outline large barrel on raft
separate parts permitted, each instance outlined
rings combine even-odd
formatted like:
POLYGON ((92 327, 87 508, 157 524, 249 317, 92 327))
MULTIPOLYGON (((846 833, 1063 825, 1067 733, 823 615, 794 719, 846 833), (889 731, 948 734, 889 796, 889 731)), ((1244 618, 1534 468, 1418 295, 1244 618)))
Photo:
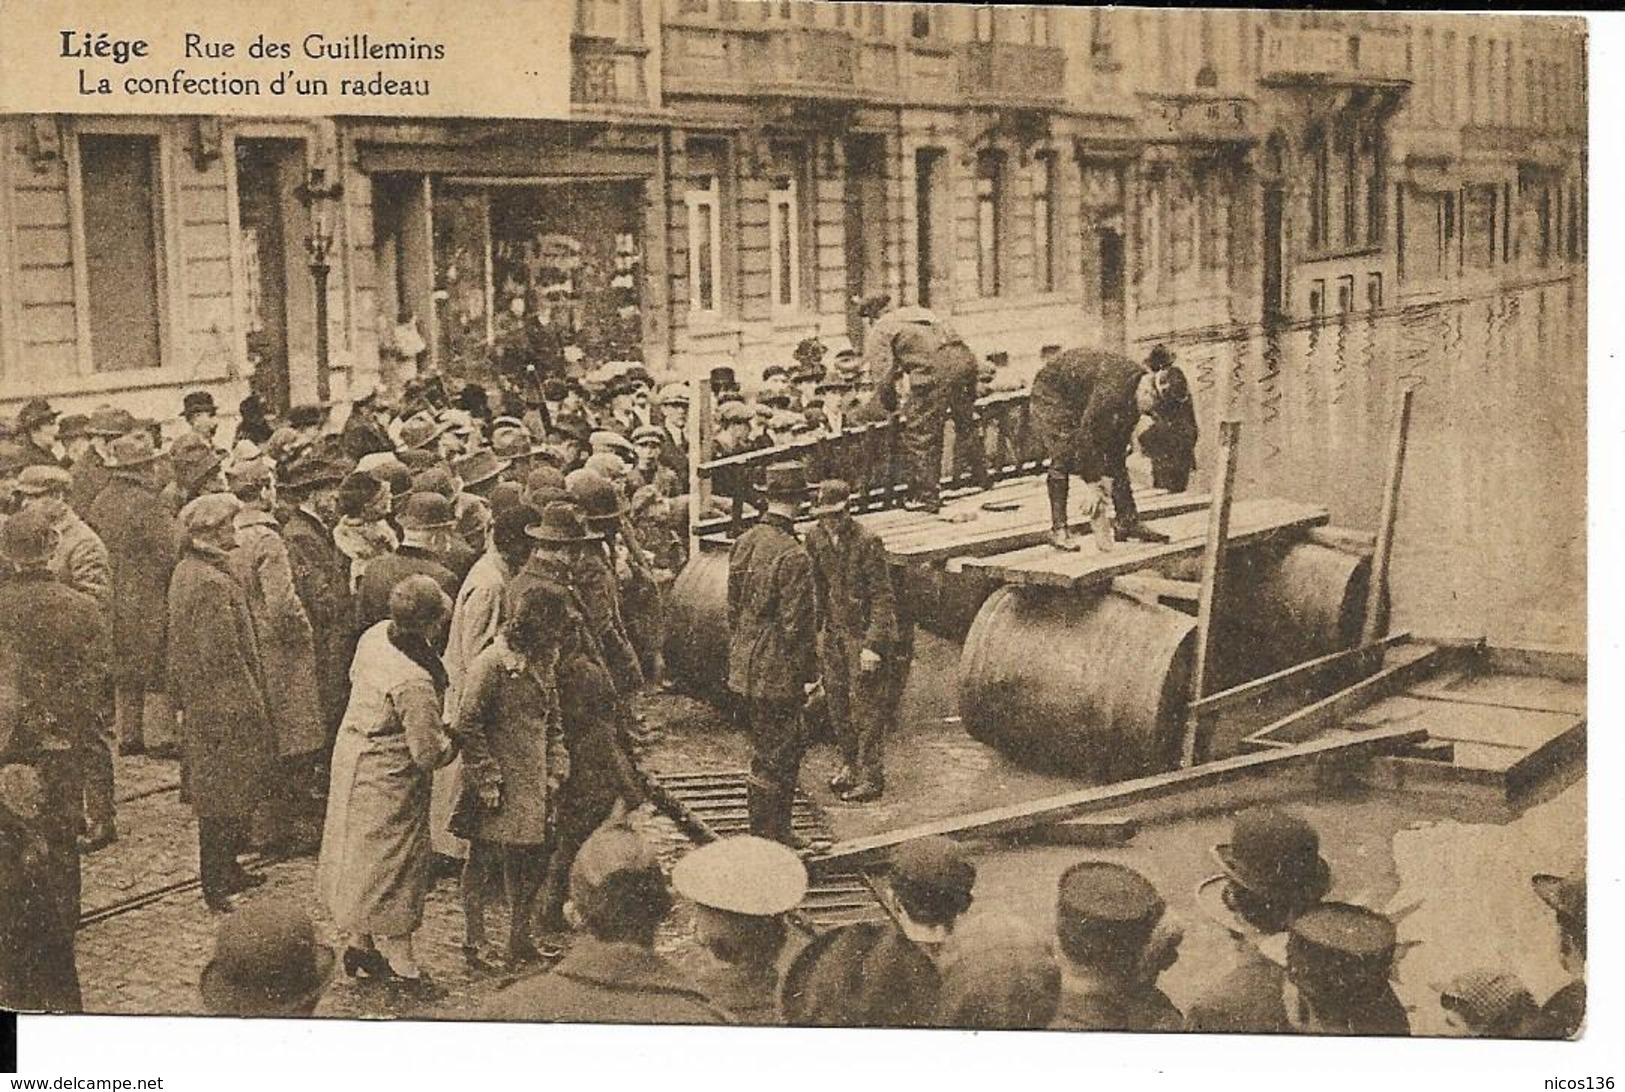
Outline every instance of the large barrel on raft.
POLYGON ((666 605, 666 633, 663 651, 667 677, 690 694, 721 704, 727 700, 728 619, 727 614, 728 551, 703 549, 695 550, 671 586, 666 605))
MULTIPOLYGON (((703 549, 694 552, 674 581, 667 599, 664 656, 667 675, 676 685, 693 695, 723 706, 731 700, 727 687, 728 638, 727 597, 729 553, 725 549, 703 549)), ((911 570, 894 566, 890 570, 897 600, 901 658, 905 661, 894 681, 899 688, 907 677, 906 662, 913 652, 913 605, 911 570)))
POLYGON ((959 707, 963 725, 972 736, 1027 764, 1080 775, 1096 781, 1117 781, 1167 769, 1177 764, 1184 708, 1194 659, 1195 621, 1191 616, 1167 607, 1148 605, 1113 593, 1076 594, 1009 585, 990 594, 967 634, 960 661, 959 707))
MULTIPOLYGON (((1280 671, 1305 661, 1356 646, 1361 637, 1370 581, 1370 557, 1307 542, 1263 543, 1234 551, 1229 555, 1223 600, 1219 605, 1215 641, 1215 686, 1222 689, 1280 671)), ((1201 563, 1195 559, 1169 574, 1197 580, 1201 563)))
MULTIPOLYGON (((1026 764, 1059 770, 1097 781, 1113 781, 1171 769, 1177 763, 1194 661, 1195 620, 1189 613, 1107 592, 1075 593, 1051 589, 1008 586, 991 593, 969 629, 960 661, 959 699, 962 722, 970 734, 1026 764)), ((1230 687, 1359 643, 1369 580, 1369 558, 1310 543, 1252 546, 1231 554, 1215 638, 1214 689, 1230 687)), ((1169 573, 1181 577, 1199 576, 1200 561, 1169 573)))

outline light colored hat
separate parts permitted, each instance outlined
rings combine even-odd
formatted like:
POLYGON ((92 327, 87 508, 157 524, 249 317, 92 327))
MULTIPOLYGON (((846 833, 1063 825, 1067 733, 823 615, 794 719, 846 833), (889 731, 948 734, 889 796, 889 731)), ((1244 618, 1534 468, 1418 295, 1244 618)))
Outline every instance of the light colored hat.
POLYGON ((189 502, 179 513, 179 520, 186 533, 193 537, 231 524, 243 505, 233 496, 226 493, 207 493, 189 502))
POLYGON ((672 383, 660 388, 657 398, 657 404, 662 405, 680 404, 685 406, 690 404, 691 398, 691 393, 687 383, 672 383))
POLYGON ((72 487, 72 475, 60 467, 40 465, 31 465, 22 470, 15 484, 16 491, 25 495, 36 496, 54 492, 66 493, 72 487))
POLYGON ((671 880, 676 892, 703 906, 742 915, 769 916, 785 913, 799 905, 808 890, 808 872, 797 854, 782 844, 751 835, 724 838, 691 851, 674 865, 671 880))

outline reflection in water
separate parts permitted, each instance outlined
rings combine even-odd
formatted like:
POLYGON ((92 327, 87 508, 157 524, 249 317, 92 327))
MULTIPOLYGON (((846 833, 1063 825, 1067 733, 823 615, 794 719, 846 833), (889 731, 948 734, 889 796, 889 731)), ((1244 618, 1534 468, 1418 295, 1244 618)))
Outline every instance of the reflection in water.
POLYGON ((1248 335, 1175 343, 1204 415, 1201 467, 1212 468, 1218 421, 1228 413, 1244 421, 1238 495, 1279 495, 1326 503, 1338 525, 1375 527, 1397 392, 1408 382, 1417 386, 1392 575, 1396 626, 1433 636, 1488 636, 1493 642, 1583 647, 1585 635, 1585 285, 1576 277, 1488 296, 1353 316, 1321 326, 1249 331, 1248 335))

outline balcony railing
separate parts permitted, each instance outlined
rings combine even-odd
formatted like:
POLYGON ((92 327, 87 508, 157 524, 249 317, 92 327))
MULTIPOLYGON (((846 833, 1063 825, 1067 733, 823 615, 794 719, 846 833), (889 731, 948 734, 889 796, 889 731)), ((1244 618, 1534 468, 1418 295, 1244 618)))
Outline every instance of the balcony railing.
POLYGON ((1244 141, 1254 138, 1254 104, 1247 98, 1231 96, 1201 95, 1169 95, 1147 94, 1141 96, 1145 104, 1145 132, 1151 140, 1244 141))
POLYGON ((1059 106, 1065 98, 1066 54, 1062 48, 1001 42, 976 42, 963 44, 959 50, 960 91, 966 105, 1000 107, 1034 105, 1039 106, 1059 106))
POLYGON ((624 43, 610 38, 576 35, 572 40, 572 102, 597 109, 646 108, 651 104, 646 69, 648 50, 644 46, 624 43))
POLYGON ((849 33, 838 29, 801 26, 741 27, 683 23, 665 26, 665 51, 663 60, 665 88, 669 93, 728 96, 765 95, 810 99, 845 100, 858 95, 859 46, 849 33))
POLYGON ((1390 31, 1370 30, 1348 31, 1334 29, 1274 28, 1266 35, 1262 78, 1265 83, 1317 82, 1335 84, 1390 83, 1407 80, 1404 37, 1390 31))

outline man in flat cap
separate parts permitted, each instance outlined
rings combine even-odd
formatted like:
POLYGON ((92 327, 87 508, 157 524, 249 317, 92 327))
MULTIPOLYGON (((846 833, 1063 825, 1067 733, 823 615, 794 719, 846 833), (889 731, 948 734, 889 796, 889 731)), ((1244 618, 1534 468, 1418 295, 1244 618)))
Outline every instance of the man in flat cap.
POLYGON ((670 890, 654 849, 620 815, 614 815, 582 844, 571 868, 569 882, 571 904, 585 931, 556 968, 524 978, 497 994, 478 1011, 479 1019, 507 1021, 660 1024, 728 1024, 731 1018, 654 949, 655 932, 673 905, 670 890))
POLYGON ((829 785, 845 802, 862 803, 879 799, 885 787, 884 748, 893 710, 886 699, 888 673, 898 671, 899 637, 895 594, 883 544, 875 533, 857 523, 850 514, 850 484, 834 478, 820 484, 811 511, 819 523, 807 534, 805 546, 812 563, 818 626, 818 654, 829 711, 842 754, 842 766, 829 785))
POLYGON ((962 847, 947 837, 934 836, 912 840, 897 847, 892 853, 883 895, 903 936, 934 960, 952 936, 955 926, 972 904, 977 870, 962 847))
POLYGON ((251 819, 271 783, 278 746, 267 699, 266 679, 248 598, 230 570, 230 556, 236 545, 234 521, 242 505, 230 494, 210 493, 189 502, 179 516, 188 543, 168 588, 168 690, 183 718, 183 744, 188 765, 192 804, 198 818, 200 873, 204 902, 217 913, 231 909, 230 896, 265 882, 241 868, 236 856, 245 850, 251 819))
POLYGON ((800 714, 818 679, 815 645, 815 596, 810 557, 795 532, 794 523, 807 491, 804 466, 786 461, 765 468, 766 515, 739 537, 730 551, 727 602, 729 633, 728 687, 744 701, 752 752, 748 800, 751 833, 800 849, 807 844, 792 828, 792 808, 805 746, 800 714))
MULTIPOLYGON (((70 508, 68 497, 73 483, 70 474, 59 467, 38 465, 26 467, 19 476, 16 488, 22 511, 39 511, 56 533, 56 545, 48 568, 64 586, 89 597, 105 618, 109 618, 112 601, 111 563, 106 546, 97 534, 70 508)), ((116 841, 114 798, 114 710, 110 679, 103 672, 104 694, 98 695, 100 712, 84 724, 82 742, 85 759, 84 780, 85 834, 81 844, 87 853, 116 841)))
POLYGON ((1058 888, 1056 929, 1061 953, 1065 957, 1063 995, 1055 1026, 1068 1029, 1128 1031, 1178 1031, 1183 1025, 1182 1015, 1156 984, 1157 976, 1172 964, 1180 935, 1177 928, 1162 926, 1166 904, 1153 885, 1140 873, 1121 864, 1087 860, 1069 868, 1062 876, 1058 888))
POLYGON ((672 870, 672 885, 679 894, 695 903, 695 932, 708 957, 697 979, 702 990, 741 1024, 768 1025, 780 1023, 777 1001, 779 979, 777 963, 789 930, 786 915, 802 902, 808 888, 808 872, 797 854, 781 844, 749 835, 728 837, 691 851, 672 870))
POLYGON ((234 520, 237 544, 230 557, 231 570, 246 594, 267 681, 273 679, 266 696, 277 745, 277 792, 265 810, 268 841, 284 855, 313 853, 319 843, 320 819, 315 806, 318 786, 315 757, 326 742, 326 725, 318 688, 314 630, 295 585, 289 551, 275 516, 276 488, 270 465, 263 459, 235 465, 228 478, 232 493, 242 505, 234 520))

